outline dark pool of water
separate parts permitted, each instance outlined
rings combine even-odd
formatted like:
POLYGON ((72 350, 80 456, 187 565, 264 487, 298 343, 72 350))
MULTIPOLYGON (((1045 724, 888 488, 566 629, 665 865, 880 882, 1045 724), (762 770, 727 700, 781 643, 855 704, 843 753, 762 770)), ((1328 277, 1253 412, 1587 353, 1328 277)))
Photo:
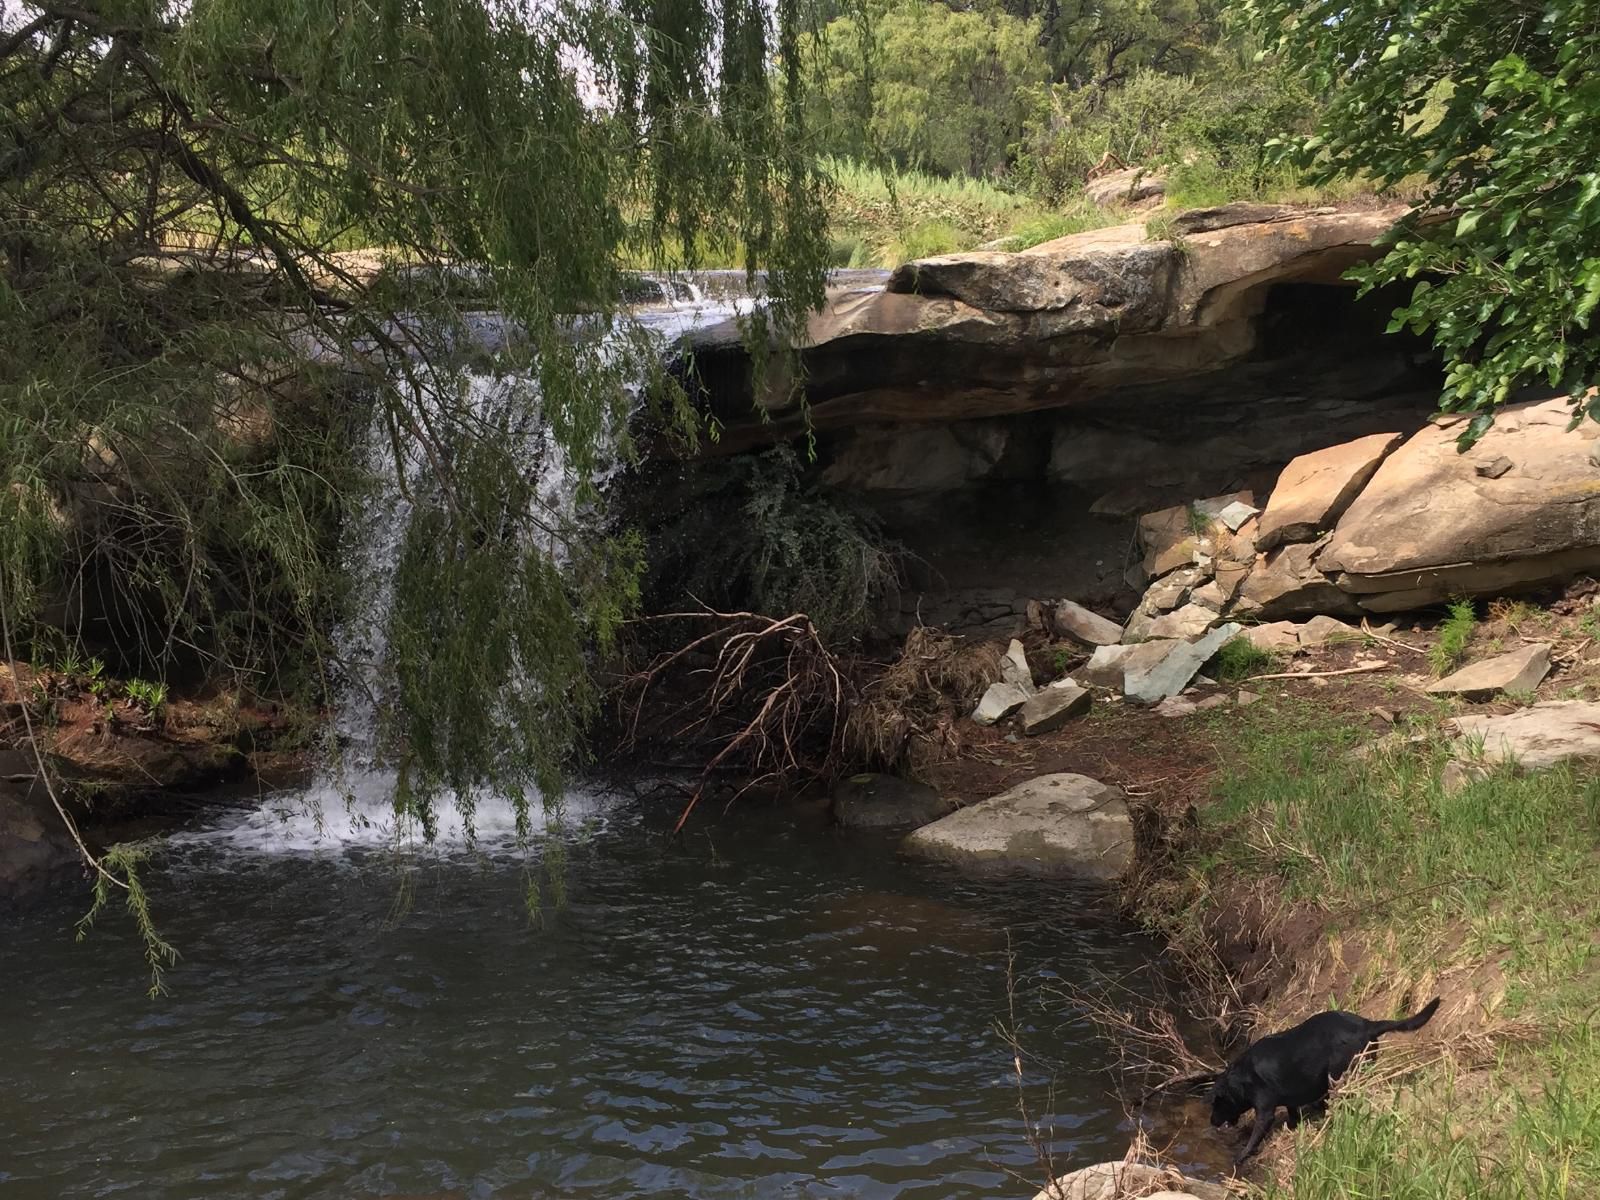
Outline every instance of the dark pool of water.
POLYGON ((301 1198, 419 1195, 462 1197, 851 1197, 905 1200, 1030 1196, 1043 1175, 1020 1122, 1011 1054, 993 1028, 1006 1014, 1008 943, 1013 953, 1031 1104, 1053 1127, 1052 1152, 1062 1168, 1122 1155, 1130 1129, 1107 1092, 1106 1049, 1079 1019, 1047 1000, 1054 980, 1134 970, 1154 956, 1152 944, 1111 920, 1093 897, 1056 885, 979 883, 897 858, 890 843, 846 837, 789 815, 729 818, 668 847, 659 817, 635 806, 612 809, 597 832, 568 846, 566 907, 531 925, 523 901, 526 864, 513 858, 426 860, 401 883, 388 854, 349 848, 318 856, 246 851, 230 844, 193 846, 152 863, 146 872, 161 929, 183 952, 163 998, 146 999, 136 940, 110 913, 82 945, 71 934, 83 905, 75 894, 0 920, 0 1197, 301 1198))

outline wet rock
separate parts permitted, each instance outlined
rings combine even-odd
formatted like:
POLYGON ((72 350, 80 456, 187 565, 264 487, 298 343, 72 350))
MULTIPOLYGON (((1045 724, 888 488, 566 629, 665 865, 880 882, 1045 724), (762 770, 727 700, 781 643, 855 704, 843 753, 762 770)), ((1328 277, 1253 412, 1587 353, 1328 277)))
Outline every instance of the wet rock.
POLYGON ((1020 718, 1024 734, 1033 736, 1059 729, 1073 718, 1087 713, 1093 701, 1089 691, 1069 682, 1066 686, 1052 685, 1043 689, 1025 703, 1020 710, 1020 718))
POLYGON ((72 867, 77 858, 75 848, 65 828, 39 797, 30 797, 28 788, 0 783, 0 898, 15 897, 32 891, 72 867))
POLYGON ((1029 698, 1029 693, 1010 683, 998 682, 989 686, 971 715, 972 719, 979 725, 990 726, 1010 715, 1022 706, 1029 698))
POLYGON ((1122 628, 1115 623, 1070 600, 1062 600, 1055 608, 1054 617, 1057 629, 1078 642, 1088 645, 1099 646, 1114 644, 1121 640, 1122 628))
POLYGON ((1126 671, 1124 691, 1129 701, 1152 706, 1167 697, 1179 694, 1226 642, 1241 631, 1241 627, 1233 622, 1214 629, 1195 642, 1174 642, 1153 665, 1135 672, 1130 665, 1126 671))
POLYGON ((1458 454, 1455 430, 1428 425, 1388 457, 1339 522, 1317 565, 1370 611, 1404 611, 1459 595, 1487 595, 1561 579, 1600 567, 1600 489, 1589 453, 1600 437, 1600 425, 1588 421, 1569 431, 1570 409, 1564 398, 1504 408, 1494 425, 1472 449, 1458 454), (1497 476, 1477 471, 1503 457, 1513 461, 1512 469, 1497 476))
POLYGON ((1460 762, 1487 767, 1512 763, 1522 770, 1544 770, 1566 762, 1600 763, 1600 703, 1572 700, 1545 701, 1504 715, 1463 715, 1448 722, 1458 735, 1452 754, 1460 762))
POLYGON ((1315 540, 1332 527, 1375 474, 1383 460, 1404 441, 1404 434, 1385 432, 1296 457, 1283 470, 1260 519, 1256 539, 1257 550, 1266 551, 1284 543, 1315 540))
POLYGON ((1533 644, 1467 666, 1427 687, 1428 693, 1436 695, 1458 695, 1471 700, 1487 699, 1502 692, 1532 693, 1548 674, 1550 667, 1550 646, 1546 644, 1533 644))
POLYGON ((1229 1193, 1222 1186, 1188 1178, 1173 1168, 1118 1161, 1095 1165, 1059 1177, 1035 1196, 1033 1200, 1124 1200, 1128 1197, 1164 1194, 1156 1189, 1166 1189, 1166 1193, 1193 1197, 1197 1200, 1225 1200, 1229 1193))
POLYGON ((1120 790, 1078 774, 1051 774, 1029 781, 997 796, 962 809, 914 832, 901 844, 908 853, 949 862, 986 873, 1113 880, 1120 877, 1133 862, 1133 834, 1125 797, 1120 790))
POLYGON ((832 798, 832 809, 835 821, 846 828, 873 829, 918 828, 952 812, 956 805, 927 785, 885 774, 868 773, 850 777, 835 787, 832 798))

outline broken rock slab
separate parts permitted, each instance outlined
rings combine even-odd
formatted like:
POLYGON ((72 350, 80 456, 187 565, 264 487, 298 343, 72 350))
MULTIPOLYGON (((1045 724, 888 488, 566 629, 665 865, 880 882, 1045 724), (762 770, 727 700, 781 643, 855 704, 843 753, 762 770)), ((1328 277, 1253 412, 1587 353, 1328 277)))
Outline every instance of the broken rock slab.
POLYGON ((1121 640, 1122 628, 1115 623, 1070 600, 1063 600, 1057 604, 1054 614, 1056 628, 1078 642, 1093 646, 1101 646, 1115 644, 1121 640))
POLYGON ((1300 626, 1291 621, 1279 621, 1245 627, 1241 635, 1259 650, 1271 653, 1282 653, 1295 654, 1301 647, 1300 626))
POLYGON ((1169 641, 1149 641, 1141 643, 1099 647, 1087 662, 1073 674, 1079 684, 1123 690, 1128 671, 1141 671, 1161 660, 1173 643, 1169 641))
POLYGON ((1427 692, 1436 695, 1458 695, 1470 700, 1487 699, 1502 692, 1532 693, 1548 674, 1550 667, 1550 645, 1541 643, 1522 647, 1517 650, 1471 664, 1429 686, 1427 692))
POLYGON ((1028 695, 1034 694, 1035 688, 1031 669, 1027 661, 1024 648, 1018 640, 1012 639, 1000 663, 1002 682, 1012 685, 1028 695))
POLYGON ((1021 708, 1019 714, 1024 734, 1034 736, 1059 729, 1072 719, 1087 712, 1092 704, 1091 694, 1082 687, 1069 683, 1065 686, 1050 685, 1030 698, 1021 708))
POLYGON ((1359 640, 1363 635, 1356 629, 1347 623, 1326 615, 1316 615, 1298 628, 1298 638, 1300 646, 1310 649, 1319 648, 1330 643, 1359 640))
POLYGON ((1568 762, 1600 763, 1600 703, 1574 700, 1557 700, 1538 703, 1505 715, 1472 714, 1456 717, 1449 723, 1458 735, 1453 747, 1454 759, 1479 769, 1510 764, 1524 770, 1543 770, 1568 762))
POLYGON ((1128 699, 1136 703, 1154 705, 1167 697, 1181 693, 1199 671, 1220 649, 1224 644, 1241 631, 1241 625, 1231 622, 1212 630, 1194 642, 1176 642, 1152 665, 1137 672, 1127 668, 1124 689, 1128 699))
POLYGON ((991 726, 1010 715, 1028 701, 1029 694, 1016 685, 1005 682, 997 682, 989 686, 971 715, 972 719, 979 725, 991 726))
POLYGON ((1133 862, 1133 831, 1125 796, 1120 790, 1083 775, 1066 773, 1041 776, 979 803, 961 809, 910 834, 901 845, 910 854, 949 862, 987 874, 1071 877, 1109 881, 1121 877, 1133 862))
POLYGON ((1145 639, 1187 639, 1197 637, 1203 634, 1222 619, 1217 610, 1196 601, 1154 619, 1143 632, 1145 639))
POLYGON ((1282 471, 1259 523, 1256 538, 1257 549, 1265 551, 1284 543, 1312 541, 1333 528, 1338 519, 1367 485, 1385 458, 1404 441, 1403 433, 1380 433, 1296 457, 1282 471))

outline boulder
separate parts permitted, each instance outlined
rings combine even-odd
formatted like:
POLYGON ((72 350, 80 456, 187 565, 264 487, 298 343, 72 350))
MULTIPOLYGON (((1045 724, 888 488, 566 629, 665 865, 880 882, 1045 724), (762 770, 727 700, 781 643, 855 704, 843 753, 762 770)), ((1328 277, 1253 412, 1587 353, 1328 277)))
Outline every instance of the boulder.
POLYGON ((1330 530, 1374 475, 1382 462, 1404 439, 1403 433, 1386 433, 1373 435, 1294 458, 1283 470, 1259 521, 1255 542, 1258 550, 1266 551, 1286 542, 1314 541, 1330 530))
POLYGON ((43 806, 27 795, 26 790, 0 782, 0 899, 29 892, 71 867, 78 858, 70 836, 54 813, 46 813, 43 806))
POLYGON ((1165 177, 1159 173, 1136 167, 1110 172, 1091 180, 1084 185, 1083 195, 1092 203, 1102 207, 1117 205, 1132 205, 1159 199, 1165 194, 1165 177))
POLYGON ((1031 669, 1028 663, 1024 647, 1017 639, 1011 639, 1006 654, 1001 658, 1000 667, 1002 682, 1013 686, 1030 696, 1036 690, 1031 669))
POLYGON ((1428 425, 1388 456, 1341 518, 1317 565, 1370 611, 1402 611, 1461 595, 1485 595, 1557 581, 1579 572, 1600 569, 1600 482, 1589 456, 1600 438, 1600 425, 1588 421, 1569 431, 1571 411, 1564 398, 1505 407, 1494 425, 1470 451, 1457 453, 1456 428, 1428 425), (1502 456, 1515 465, 1496 475, 1502 456))
POLYGON ((1241 635, 1258 649, 1271 653, 1286 653, 1293 654, 1301 648, 1299 633, 1301 627, 1290 621, 1278 621, 1265 624, 1245 627, 1241 635))
POLYGON ((1078 774, 1051 774, 1031 780, 990 799, 959 810, 909 835, 902 844, 909 853, 958 864, 984 873, 1113 880, 1123 875, 1133 861, 1133 830, 1124 794, 1118 789, 1078 774))
POLYGON ((1140 1196, 1153 1200, 1158 1196, 1191 1196, 1199 1200, 1225 1200, 1229 1193, 1223 1186, 1186 1177, 1175 1168, 1117 1161, 1094 1165, 1059 1177, 1036 1195, 1033 1200, 1125 1200, 1129 1197, 1140 1196))
POLYGON ((1179 694, 1226 642, 1241 631, 1239 624, 1229 623, 1212 630, 1194 642, 1174 642, 1153 665, 1135 671, 1130 663, 1126 670, 1124 690, 1128 700, 1151 706, 1167 697, 1179 694))
POLYGON ((833 791, 832 810, 836 822, 843 827, 858 829, 917 828, 950 813, 957 806, 927 785, 885 774, 868 773, 853 776, 840 783, 833 791))
POLYGON ((1065 686, 1053 685, 1043 689, 1025 703, 1019 711, 1023 732, 1030 736, 1053 731, 1062 727, 1070 720, 1087 712, 1092 704, 1091 693, 1075 684, 1069 683, 1065 686))
POLYGON ((1458 695, 1470 700, 1484 700, 1502 692, 1532 693, 1550 671, 1550 648, 1549 644, 1533 644, 1471 664, 1432 684, 1426 689, 1430 695, 1458 695))
POLYGON ((1453 746, 1454 758, 1465 762, 1490 766, 1513 764, 1524 770, 1547 769, 1566 762, 1600 763, 1600 703, 1572 700, 1544 701, 1504 715, 1473 714, 1456 717, 1449 723, 1459 736, 1453 746))
POLYGON ((1029 693, 1012 683, 998 682, 989 686, 971 715, 973 720, 980 725, 991 726, 1018 710, 1029 698, 1029 693))
POLYGON ((1260 556, 1240 587, 1230 613, 1268 619, 1334 613, 1354 614, 1361 611, 1360 606, 1317 567, 1317 555, 1323 544, 1287 544, 1274 551, 1260 556))
POLYGON ((1086 645, 1101 646, 1118 643, 1121 637, 1121 627, 1115 623, 1070 600, 1063 600, 1057 604, 1054 614, 1055 623, 1058 630, 1077 641, 1086 645))

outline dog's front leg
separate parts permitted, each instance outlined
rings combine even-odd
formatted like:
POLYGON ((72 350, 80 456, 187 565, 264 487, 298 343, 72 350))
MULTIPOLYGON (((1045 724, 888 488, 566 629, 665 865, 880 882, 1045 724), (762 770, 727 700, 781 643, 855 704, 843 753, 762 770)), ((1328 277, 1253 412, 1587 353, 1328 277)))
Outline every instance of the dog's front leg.
POLYGON ((1258 1108, 1251 1133, 1244 1147, 1235 1160, 1236 1168, 1258 1151, 1262 1142, 1270 1131, 1274 1123, 1275 1111, 1271 1108, 1258 1108))

